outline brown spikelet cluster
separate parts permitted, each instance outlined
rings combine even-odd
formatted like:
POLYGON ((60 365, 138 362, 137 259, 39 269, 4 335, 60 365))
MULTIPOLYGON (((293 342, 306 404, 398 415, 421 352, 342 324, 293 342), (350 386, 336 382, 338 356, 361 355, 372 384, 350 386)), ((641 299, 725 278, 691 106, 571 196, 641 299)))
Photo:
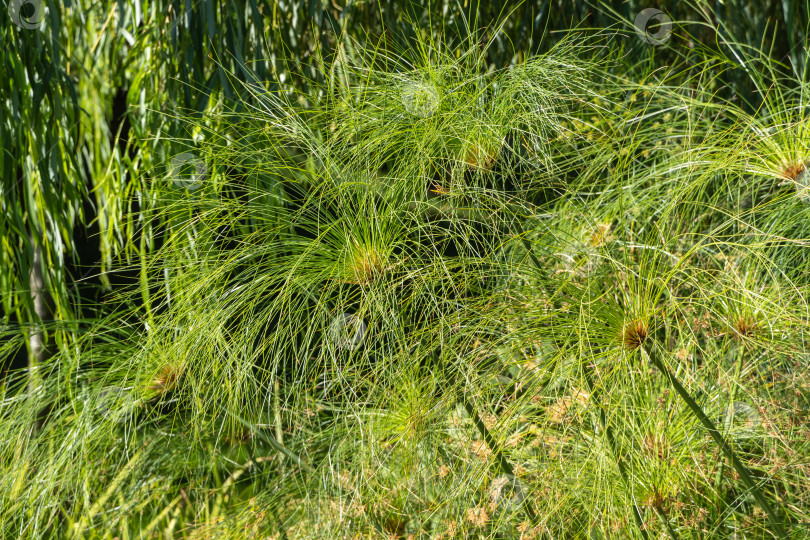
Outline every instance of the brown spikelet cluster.
POLYGON ((450 189, 438 183, 433 183, 430 189, 430 193, 434 195, 446 195, 450 194, 450 189))
POLYGON ((571 396, 564 396, 560 398, 554 403, 548 407, 547 412, 550 421, 556 423, 560 424, 572 419, 587 403, 590 395, 586 392, 573 388, 571 396))
POLYGON ((654 486, 650 493, 644 499, 642 503, 644 506, 652 508, 659 508, 659 509, 663 507, 668 498, 661 490, 654 486))
POLYGON ((594 247, 598 247, 608 243, 611 239, 610 230, 611 232, 611 224, 599 224, 594 228, 590 234, 589 240, 589 244, 594 247))
POLYGON ((648 335, 648 327, 645 321, 641 320, 636 320, 626 323, 621 333, 621 341, 624 348, 628 350, 637 350, 644 342, 648 335))
POLYGON ((155 378, 149 388, 158 395, 162 395, 174 389, 177 384, 179 379, 183 372, 183 367, 178 365, 166 364, 161 370, 155 378))
POLYGON ((497 157, 499 150, 499 144, 490 142, 477 142, 469 145, 466 150, 463 161, 466 166, 473 168, 477 168, 488 169, 493 165, 497 157))
POLYGON ((735 333, 735 337, 740 338, 751 338, 755 336, 759 329, 758 321, 752 316, 748 315, 740 315, 733 318, 731 322, 731 325, 735 333))
POLYGON ((800 161, 787 166, 782 172, 781 176, 786 178, 790 180, 796 180, 807 168, 807 163, 800 161))
POLYGON ((474 527, 483 527, 486 525, 490 518, 489 514, 486 508, 482 506, 467 509, 467 521, 471 523, 474 527))
POLYGON ((660 434, 656 434, 648 433, 645 437, 643 444, 643 450, 646 455, 651 458, 657 459, 662 461, 666 461, 668 457, 668 445, 664 436, 660 434))
POLYGON ((387 256, 385 252, 372 245, 367 245, 361 244, 355 241, 354 249, 352 249, 347 261, 346 282, 357 284, 366 284, 372 281, 383 272, 387 263, 387 256))

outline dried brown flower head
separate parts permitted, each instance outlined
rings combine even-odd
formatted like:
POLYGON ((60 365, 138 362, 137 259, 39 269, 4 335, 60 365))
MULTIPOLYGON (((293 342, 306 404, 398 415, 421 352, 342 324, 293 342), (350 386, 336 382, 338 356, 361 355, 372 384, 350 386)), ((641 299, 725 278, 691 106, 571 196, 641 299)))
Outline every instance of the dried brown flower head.
POLYGON ((646 322, 642 320, 635 320, 626 324, 622 330, 621 335, 621 341, 623 346, 628 350, 637 350, 644 342, 648 335, 648 327, 646 322))
POLYGON ((449 195, 451 192, 449 188, 439 183, 433 183, 431 184, 430 193, 441 196, 442 195, 449 195))
POLYGON ((467 521, 477 527, 484 527, 489 520, 489 514, 486 508, 482 506, 478 506, 467 510, 467 521))
POLYGON ((150 385, 149 389, 155 392, 159 395, 169 392, 175 388, 184 370, 183 365, 166 364, 160 371, 150 385))
POLYGON ((755 317, 748 315, 740 315, 733 318, 731 322, 731 326, 735 333, 735 337, 740 338, 751 338, 755 336, 759 329, 759 324, 755 317))
POLYGON ((562 423, 572 418, 577 410, 585 406, 589 398, 589 393, 573 388, 571 396, 564 396, 560 398, 554 403, 548 407, 547 412, 550 421, 556 423, 562 423))
POLYGON ((590 245, 594 247, 599 247, 609 242, 612 238, 610 233, 611 229, 611 223, 605 224, 598 224, 592 231, 588 240, 590 245))
POLYGON ((787 180, 782 185, 786 183, 793 183, 796 188, 798 197, 806 202, 810 201, 810 173, 807 172, 810 167, 810 161, 802 161, 800 160, 785 167, 778 176, 787 180))
POLYGON ((668 460, 669 446, 665 438, 662 434, 647 433, 643 443, 643 451, 648 457, 664 461, 668 460))
POLYGON ((493 165, 497 157, 500 150, 501 142, 485 141, 473 142, 468 145, 464 154, 463 163, 469 167, 487 169, 493 165))
POLYGON ((799 161, 789 165, 784 168, 781 174, 782 177, 795 181, 807 168, 807 163, 805 162, 799 161))
POLYGON ((653 487, 653 488, 646 498, 642 502, 643 506, 654 508, 659 508, 659 509, 663 507, 668 498, 665 494, 660 491, 657 487, 653 487))

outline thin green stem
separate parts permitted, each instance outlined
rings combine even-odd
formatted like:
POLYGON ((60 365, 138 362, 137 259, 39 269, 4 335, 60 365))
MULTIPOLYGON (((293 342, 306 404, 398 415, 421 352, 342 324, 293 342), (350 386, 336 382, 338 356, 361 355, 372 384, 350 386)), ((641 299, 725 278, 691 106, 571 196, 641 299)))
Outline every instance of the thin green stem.
MULTIPOLYGON (((632 499, 633 497, 629 475, 624 462, 617 449, 614 436, 611 428, 607 421, 607 416, 603 407, 599 404, 599 417, 601 425, 607 439, 611 451, 617 463, 622 480, 632 499)), ((633 501, 633 515, 639 530, 644 540, 649 537, 644 526, 643 518, 637 504, 633 501)), ((592 397, 596 398, 597 391, 590 373, 590 365, 585 363, 583 367, 583 374, 590 393, 592 397)), ((533 252, 531 243, 523 235, 521 238, 523 244, 527 251, 529 257, 538 269, 544 268, 533 252)), ((656 509, 659 515, 666 526, 670 535, 673 540, 677 540, 679 535, 672 529, 666 516, 660 509, 656 509)))
POLYGON ((697 403, 658 357, 646 351, 644 347, 641 347, 642 355, 648 358, 651 363, 665 376, 693 413, 707 429, 715 442, 731 463, 737 473, 751 492, 755 500, 766 513, 777 538, 789 538, 780 519, 753 479, 749 470, 741 461, 712 421, 697 403))
MULTIPOLYGON (((744 355, 744 347, 740 346, 737 356, 737 361, 734 376, 732 380, 732 387, 730 393, 730 402, 725 414, 724 423, 724 435, 727 435, 730 429, 734 414, 734 404, 736 397, 738 387, 737 382, 739 379, 741 373, 744 355)), ((724 463, 720 462, 715 479, 715 485, 719 487, 724 469, 724 463)))
MULTIPOLYGON (((607 421, 607 416, 603 407, 598 404, 600 424, 603 430, 612 454, 617 463, 622 480, 632 499, 633 511, 633 515, 643 539, 648 539, 649 537, 644 526, 644 521, 640 510, 633 497, 632 488, 627 470, 624 461, 618 451, 613 433, 611 428, 607 421)), ((586 362, 583 366, 583 375, 587 385, 590 394, 593 399, 598 402, 597 397, 597 391, 590 372, 590 365, 586 362)))
MULTIPOLYGON (((513 468, 506 458, 503 454, 497 442, 487 428, 483 421, 465 397, 461 396, 457 399, 461 402, 468 414, 473 420, 477 428, 489 449, 496 458, 500 471, 516 479, 513 468)), ((522 504, 533 524, 537 521, 537 516, 532 507, 528 498, 524 498, 522 504)))

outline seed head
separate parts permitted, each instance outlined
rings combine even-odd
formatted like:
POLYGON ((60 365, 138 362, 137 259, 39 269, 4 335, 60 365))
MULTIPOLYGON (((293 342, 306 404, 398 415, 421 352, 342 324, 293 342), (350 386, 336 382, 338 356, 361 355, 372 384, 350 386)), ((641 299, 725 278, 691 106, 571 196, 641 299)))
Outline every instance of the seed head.
POLYGON ((789 165, 783 170, 781 175, 786 178, 793 181, 797 180, 800 175, 806 171, 807 167, 807 163, 805 162, 799 161, 789 165))
POLYGON ((648 335, 648 327, 646 322, 642 320, 635 320, 625 324, 621 334, 621 341, 623 346, 630 351, 638 349, 645 341, 648 335))
POLYGON ((735 337, 739 339, 744 338, 751 338, 759 331, 759 324, 755 317, 748 315, 740 315, 733 318, 731 322, 731 325, 735 333, 735 337))
POLYGON ((645 437, 642 448, 644 453, 651 458, 655 458, 662 461, 667 461, 669 446, 665 437, 661 434, 648 433, 645 437))
POLYGON ((179 379, 183 372, 183 367, 179 365, 166 364, 157 375, 150 386, 150 390, 154 391, 159 395, 169 392, 175 388, 179 379))
POLYGON ((489 141, 472 142, 466 149, 463 160, 464 164, 471 168, 489 169, 494 163, 500 149, 500 143, 489 141))
POLYGON ((594 247, 598 247, 608 243, 611 239, 611 224, 600 223, 592 231, 589 238, 589 244, 594 247))
POLYGON ((651 491, 643 501, 642 504, 645 506, 653 508, 662 508, 666 502, 668 498, 657 486, 653 486, 651 491))
POLYGON ((478 527, 484 527, 490 519, 489 513, 488 513, 486 508, 482 506, 478 506, 473 508, 469 508, 467 511, 467 520, 475 526, 478 527))
POLYGON ((347 262, 345 281, 357 284, 364 284, 369 283, 384 271, 387 261, 387 253, 373 245, 362 244, 356 241, 354 241, 354 248, 350 251, 347 262))

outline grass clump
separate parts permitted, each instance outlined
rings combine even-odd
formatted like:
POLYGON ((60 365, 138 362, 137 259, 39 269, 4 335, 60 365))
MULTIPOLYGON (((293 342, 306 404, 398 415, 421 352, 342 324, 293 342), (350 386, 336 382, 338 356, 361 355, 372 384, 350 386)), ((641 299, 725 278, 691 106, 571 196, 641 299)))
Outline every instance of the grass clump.
POLYGON ((440 39, 398 49, 386 42, 348 43, 363 54, 322 62, 323 82, 311 81, 309 94, 275 93, 246 84, 263 107, 222 109, 192 120, 208 160, 205 184, 192 191, 167 190, 159 209, 172 225, 156 255, 140 262, 140 282, 110 319, 88 323, 76 347, 65 347, 42 369, 41 387, 28 389, 22 376, 8 380, 0 409, 0 482, 5 533, 86 537, 101 528, 123 534, 243 537, 786 538, 808 520, 803 459, 808 456, 805 245, 795 193, 778 182, 801 182, 801 119, 775 126, 791 114, 792 93, 754 114, 700 86, 708 72, 625 72, 609 38, 579 41, 574 34, 549 52, 503 69, 490 69, 476 40, 455 57, 440 39), (39 431, 31 430, 31 418, 45 403, 49 412, 39 431), (733 425, 738 413, 749 416, 744 430, 733 425))

